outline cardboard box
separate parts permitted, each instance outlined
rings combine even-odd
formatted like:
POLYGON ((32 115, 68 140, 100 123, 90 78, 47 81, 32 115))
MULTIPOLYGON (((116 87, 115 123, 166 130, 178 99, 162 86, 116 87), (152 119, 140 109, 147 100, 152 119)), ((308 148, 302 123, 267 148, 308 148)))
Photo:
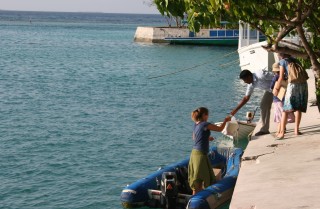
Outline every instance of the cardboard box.
POLYGON ((277 97, 282 101, 285 96, 286 92, 286 88, 282 86, 281 86, 278 93, 277 97))
POLYGON ((222 178, 222 170, 217 168, 213 168, 213 172, 216 178, 216 181, 220 181, 222 178))

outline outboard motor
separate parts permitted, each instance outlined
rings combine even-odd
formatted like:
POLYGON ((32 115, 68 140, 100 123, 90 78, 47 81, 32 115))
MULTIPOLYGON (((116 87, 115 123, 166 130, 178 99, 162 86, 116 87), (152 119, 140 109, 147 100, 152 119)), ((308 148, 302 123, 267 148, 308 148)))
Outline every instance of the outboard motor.
POLYGON ((178 195, 177 181, 177 177, 175 172, 165 172, 162 174, 161 187, 161 196, 162 194, 161 201, 161 205, 165 205, 166 207, 166 209, 175 209, 176 205, 176 199, 178 195))

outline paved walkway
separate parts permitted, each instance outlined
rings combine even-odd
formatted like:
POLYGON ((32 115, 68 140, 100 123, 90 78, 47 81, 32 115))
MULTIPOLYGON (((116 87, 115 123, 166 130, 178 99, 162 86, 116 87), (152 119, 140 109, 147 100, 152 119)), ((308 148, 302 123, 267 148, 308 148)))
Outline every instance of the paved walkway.
MULTIPOLYGON (((316 106, 310 107, 311 103, 309 103, 307 113, 302 115, 301 128, 300 130, 303 134, 299 136, 294 136, 294 124, 288 124, 287 127, 288 132, 283 140, 275 140, 273 135, 276 130, 276 124, 271 121, 271 134, 257 137, 253 136, 245 151, 243 158, 242 165, 230 205, 230 209, 309 209, 320 209, 320 114, 316 106)), ((309 101, 314 100, 315 96, 314 78, 312 72, 308 72, 310 79, 308 80, 309 92, 309 101)), ((271 119, 273 122, 273 115, 271 119)))

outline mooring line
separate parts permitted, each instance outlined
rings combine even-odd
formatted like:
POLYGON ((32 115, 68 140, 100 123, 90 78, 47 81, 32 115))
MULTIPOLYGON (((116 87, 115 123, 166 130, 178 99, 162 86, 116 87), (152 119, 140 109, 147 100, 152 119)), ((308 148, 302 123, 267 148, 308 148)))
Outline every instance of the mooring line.
POLYGON ((239 63, 240 60, 238 59, 236 60, 235 60, 231 62, 223 64, 218 65, 220 66, 227 66, 232 65, 236 63, 239 63))
MULTIPOLYGON (((222 58, 227 57, 235 53, 237 53, 237 49, 236 51, 234 51, 230 53, 224 55, 214 60, 206 61, 208 62, 201 63, 197 65, 191 66, 193 67, 186 68, 169 73, 165 74, 164 74, 157 76, 150 77, 147 79, 153 79, 167 76, 172 75, 185 71, 191 70, 198 67, 205 65, 211 62, 216 61, 222 58)), ((220 65, 221 66, 224 64, 220 65)))

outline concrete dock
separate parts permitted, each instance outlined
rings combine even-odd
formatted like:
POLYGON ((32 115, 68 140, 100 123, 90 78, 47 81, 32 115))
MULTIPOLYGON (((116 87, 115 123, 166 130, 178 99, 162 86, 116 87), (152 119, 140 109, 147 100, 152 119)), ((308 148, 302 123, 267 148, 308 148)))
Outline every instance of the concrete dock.
MULTIPOLYGON (((302 114, 302 118, 300 128, 302 135, 294 136, 294 124, 287 124, 287 133, 283 140, 276 140, 274 136, 276 129, 276 125, 273 121, 273 115, 271 116, 270 127, 271 134, 257 137, 253 136, 246 149, 242 158, 242 162, 239 175, 230 205, 230 209, 311 209, 320 209, 320 115, 317 106, 310 106, 315 99, 315 94, 314 77, 312 72, 308 72, 309 76, 308 84, 309 92, 309 100, 307 113, 302 114)), ((260 129, 257 127, 255 131, 260 129)))

